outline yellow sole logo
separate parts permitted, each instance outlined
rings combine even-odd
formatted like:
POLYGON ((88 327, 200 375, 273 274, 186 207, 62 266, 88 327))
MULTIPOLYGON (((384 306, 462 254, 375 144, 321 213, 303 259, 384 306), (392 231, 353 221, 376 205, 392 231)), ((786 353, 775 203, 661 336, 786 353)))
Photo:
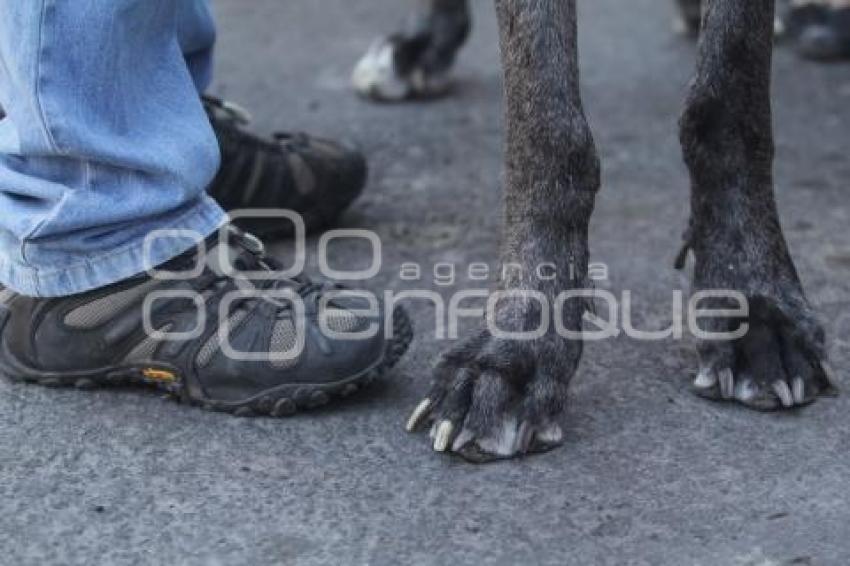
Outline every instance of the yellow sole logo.
POLYGON ((145 378, 157 381, 171 382, 176 381, 177 377, 176 374, 170 371, 152 368, 147 368, 142 371, 145 378))

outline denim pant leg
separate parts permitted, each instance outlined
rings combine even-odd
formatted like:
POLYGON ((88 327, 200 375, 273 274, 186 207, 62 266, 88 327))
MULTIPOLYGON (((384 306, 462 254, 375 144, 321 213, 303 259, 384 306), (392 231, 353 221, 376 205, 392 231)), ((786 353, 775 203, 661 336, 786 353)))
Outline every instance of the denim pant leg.
POLYGON ((204 192, 219 165, 218 145, 197 94, 210 78, 209 55, 214 34, 205 4, 191 0, 0 0, 0 104, 8 116, 0 122, 0 283, 22 293, 37 296, 61 296, 89 290, 135 275, 186 250, 192 243, 184 238, 158 238, 146 247, 146 235, 160 229, 188 230, 201 238, 213 232, 227 216, 204 192))
POLYGON ((178 5, 177 24, 177 31, 178 41, 188 67, 199 93, 205 92, 211 83, 213 76, 213 50, 216 39, 216 26, 210 10, 209 0, 177 0, 178 5))

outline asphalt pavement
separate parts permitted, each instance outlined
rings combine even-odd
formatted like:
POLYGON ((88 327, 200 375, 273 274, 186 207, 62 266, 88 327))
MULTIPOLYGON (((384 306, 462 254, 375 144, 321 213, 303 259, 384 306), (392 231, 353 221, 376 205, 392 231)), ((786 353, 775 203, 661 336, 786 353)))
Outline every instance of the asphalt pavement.
MULTIPOLYGON (((820 401, 810 408, 787 414, 761 414, 702 401, 688 392, 696 364, 690 341, 643 342, 624 337, 590 345, 574 382, 563 449, 527 460, 477 467, 431 452, 425 437, 404 433, 403 420, 427 388, 429 367, 448 342, 435 339, 435 307, 424 301, 408 301, 419 333, 403 364, 382 383, 326 409, 285 420, 232 418, 162 401, 157 394, 128 390, 85 392, 0 383, 0 563, 12 566, 61 564, 510 565, 850 565, 850 395, 820 401)), ((406 14, 406 3, 386 0, 214 0, 221 38, 214 92, 251 109, 260 130, 290 129, 355 140, 369 156, 372 172, 366 194, 342 220, 342 227, 374 230, 384 242, 381 274, 363 285, 376 291, 435 290, 446 299, 459 290, 483 286, 468 276, 469 263, 496 263, 501 212, 502 96, 495 18, 490 1, 475 2, 476 29, 458 64, 454 96, 424 104, 370 105, 350 93, 348 77, 353 63, 379 32, 392 30, 406 14), (421 281, 403 280, 401 269, 413 261, 423 266, 421 281)), ((672 292, 688 285, 672 266, 687 219, 688 184, 677 141, 676 120, 695 56, 693 44, 671 34, 672 2, 661 0, 597 0, 580 3, 582 76, 587 109, 603 161, 603 188, 592 227, 592 257, 611 269, 603 288, 634 293, 636 326, 659 329, 670 322, 672 292)), ((850 66, 802 63, 785 47, 775 54, 776 188, 788 239, 807 291, 831 331, 833 362, 843 380, 850 377, 850 322, 850 159, 850 66)), ((352 241, 335 244, 331 259, 338 268, 361 266, 367 246, 352 241)))

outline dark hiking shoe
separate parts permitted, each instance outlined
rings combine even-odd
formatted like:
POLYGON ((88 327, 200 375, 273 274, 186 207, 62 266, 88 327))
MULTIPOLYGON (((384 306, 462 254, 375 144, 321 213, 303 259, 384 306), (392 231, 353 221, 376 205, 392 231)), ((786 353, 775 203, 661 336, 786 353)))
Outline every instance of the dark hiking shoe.
POLYGON ((195 249, 159 268, 192 276, 182 280, 161 280, 145 274, 96 291, 63 298, 31 298, 4 290, 0 296, 0 372, 10 378, 50 386, 75 386, 79 388, 125 384, 144 384, 162 388, 178 400, 242 416, 261 415, 282 416, 327 403, 332 397, 348 395, 387 372, 405 352, 413 336, 410 321, 400 308, 392 315, 393 337, 385 333, 383 313, 371 317, 358 297, 328 295, 341 287, 305 280, 259 279, 279 267, 274 260, 264 255, 257 239, 230 229, 225 246, 211 241, 202 257, 195 249), (227 276, 221 256, 231 257, 229 264, 240 270, 239 278, 227 276), (353 335, 375 328, 374 336, 354 340, 353 335), (200 327, 198 334, 177 339, 175 335, 200 327), (148 327, 167 336, 146 332, 143 311, 148 311, 148 327), (156 297, 157 291, 169 291, 181 294, 156 297), (262 290, 263 296, 248 296, 248 292, 262 290))
MULTIPOLYGON (((308 231, 318 230, 333 222, 362 192, 367 176, 367 163, 360 152, 344 144, 301 134, 278 133, 267 139, 249 132, 246 128, 250 121, 248 114, 237 106, 209 96, 203 96, 203 103, 219 142, 222 158, 221 167, 208 192, 227 211, 238 209, 286 209, 295 211, 302 216, 308 231)), ((293 224, 287 220, 259 219, 237 221, 241 228, 264 237, 274 236, 279 237, 292 236, 293 224)))
POLYGON ((810 25, 802 30, 797 41, 797 50, 802 57, 817 61, 834 61, 850 58, 850 8, 845 8, 829 11, 826 21, 810 25))

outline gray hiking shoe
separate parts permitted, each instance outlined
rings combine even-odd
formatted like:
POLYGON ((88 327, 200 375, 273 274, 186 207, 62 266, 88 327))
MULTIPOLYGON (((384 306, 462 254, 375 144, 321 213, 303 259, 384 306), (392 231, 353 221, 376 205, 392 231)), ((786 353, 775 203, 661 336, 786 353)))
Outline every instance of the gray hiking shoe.
POLYGON ((144 274, 92 292, 62 298, 31 298, 5 290, 0 295, 0 372, 10 378, 50 386, 74 386, 81 388, 122 384, 147 384, 172 393, 175 399, 240 416, 267 415, 278 417, 325 404, 333 397, 347 395, 386 373, 404 354, 413 336, 410 321, 400 308, 386 318, 393 331, 387 334, 383 315, 365 307, 363 298, 343 295, 339 286, 302 279, 276 279, 271 272, 280 269, 276 261, 265 255, 257 239, 230 227, 222 244, 217 237, 208 239, 203 255, 196 248, 158 268, 187 275, 184 279, 161 279, 144 274), (230 275, 226 264, 240 271, 230 275))

